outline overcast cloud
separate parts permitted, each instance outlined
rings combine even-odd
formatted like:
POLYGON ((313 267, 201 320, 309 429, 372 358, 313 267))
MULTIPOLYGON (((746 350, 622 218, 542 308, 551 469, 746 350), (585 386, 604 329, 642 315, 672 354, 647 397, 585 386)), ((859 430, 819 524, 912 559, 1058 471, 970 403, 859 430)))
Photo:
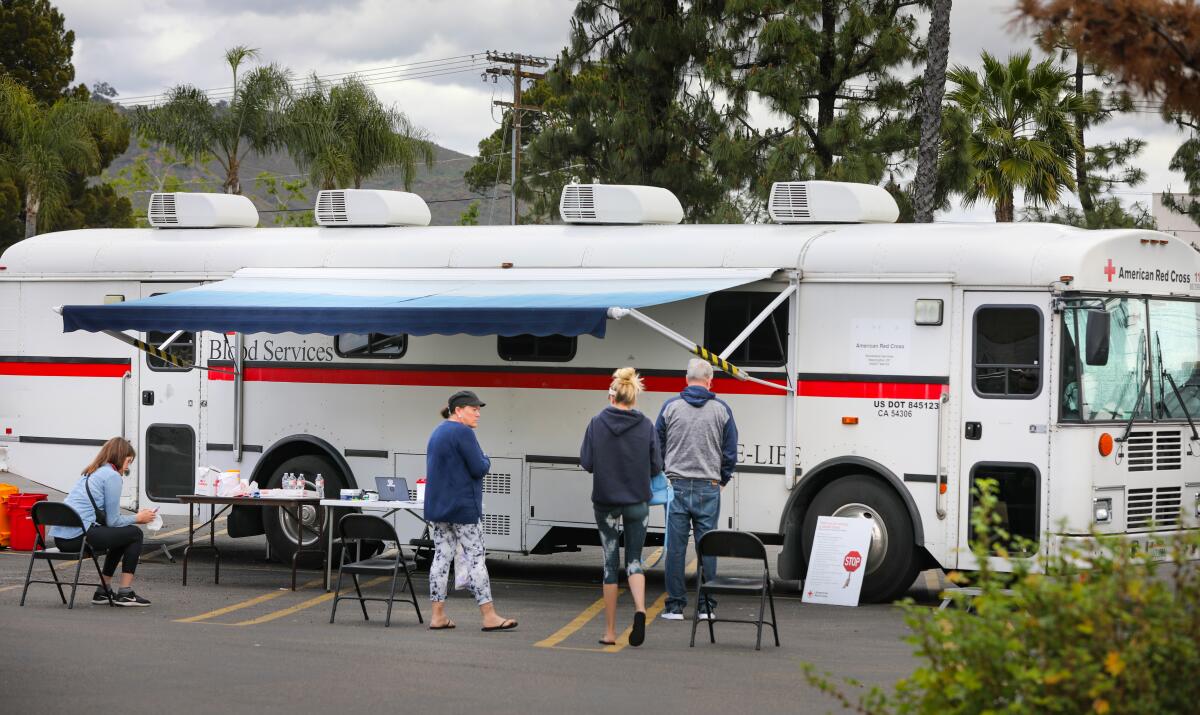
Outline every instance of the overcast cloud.
MULTIPOLYGON (((566 42, 574 0, 366 0, 337 2, 309 0, 56 0, 68 27, 77 33, 74 60, 78 82, 108 81, 124 99, 155 94, 182 82, 206 89, 228 87, 230 79, 222 58, 225 49, 238 44, 261 48, 262 59, 284 65, 299 75, 362 72, 393 66, 450 58, 459 59, 421 65, 423 78, 375 83, 380 98, 398 104, 417 124, 427 128, 440 145, 473 155, 478 141, 497 127, 490 101, 511 94, 511 86, 480 81, 482 68, 466 56, 491 49, 546 56, 555 56, 566 42)), ((951 64, 977 65, 982 49, 1002 56, 1031 46, 1029 39, 1010 26, 1012 0, 958 0, 952 14, 951 64)), ((1147 182, 1121 198, 1149 202, 1149 192, 1183 185, 1182 177, 1166 168, 1183 135, 1153 115, 1128 115, 1093 132, 1088 142, 1139 136, 1150 142, 1140 161, 1148 176, 1147 182)), ((952 211, 953 218, 987 219, 989 207, 952 211)), ((373 75, 380 80, 398 78, 394 70, 373 75)), ((417 67, 403 69, 411 75, 417 67)))

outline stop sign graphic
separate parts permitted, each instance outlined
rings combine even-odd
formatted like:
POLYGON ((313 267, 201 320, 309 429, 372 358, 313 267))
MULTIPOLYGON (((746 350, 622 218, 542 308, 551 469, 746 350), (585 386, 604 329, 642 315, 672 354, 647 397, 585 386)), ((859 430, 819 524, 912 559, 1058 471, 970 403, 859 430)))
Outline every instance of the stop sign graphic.
POLYGON ((858 551, 852 550, 845 555, 843 562, 843 567, 848 572, 854 572, 862 565, 862 556, 858 551))

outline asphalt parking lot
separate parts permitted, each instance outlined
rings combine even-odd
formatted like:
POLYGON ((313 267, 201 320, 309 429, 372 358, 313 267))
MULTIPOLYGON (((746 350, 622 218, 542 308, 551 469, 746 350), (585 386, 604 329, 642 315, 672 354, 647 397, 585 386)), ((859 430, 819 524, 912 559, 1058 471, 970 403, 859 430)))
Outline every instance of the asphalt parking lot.
MULTIPOLYGON (((593 712, 640 709, 662 712, 826 712, 837 708, 802 681, 801 662, 871 684, 886 685, 910 673, 914 665, 901 610, 891 606, 843 608, 802 605, 796 592, 780 593, 776 599, 782 646, 776 649, 765 631, 763 651, 755 652, 752 625, 717 624, 717 644, 708 643, 702 628, 695 648, 687 647, 691 624, 651 618, 644 647, 628 647, 625 634, 615 647, 598 645, 603 627, 598 549, 552 556, 490 558, 489 563, 498 611, 521 622, 513 632, 482 633, 470 594, 455 592, 447 607, 458 629, 432 632, 418 622, 411 606, 396 604, 391 628, 383 628, 383 604, 369 604, 369 623, 353 601, 340 604, 337 623, 329 624, 330 602, 316 570, 302 571, 297 592, 288 590, 289 569, 263 560, 262 540, 218 538, 223 554, 220 585, 213 584, 211 556, 201 553, 192 561, 187 588, 181 587, 181 567, 150 551, 139 568, 136 589, 154 602, 149 609, 122 609, 90 605, 91 588, 82 588, 75 610, 67 611, 52 586, 32 586, 25 608, 18 607, 28 554, 0 550, 0 642, 6 645, 0 672, 0 699, 6 712, 80 712, 99 708, 145 713, 241 711, 303 713, 352 708, 433 708, 445 712, 593 712)), ((662 607, 662 564, 649 573, 647 601, 651 617, 662 607)), ((758 604, 726 597, 718 607, 718 615, 749 618, 758 604)), ((170 543, 186 539, 186 519, 175 518, 163 529, 170 543)), ((919 578, 911 595, 931 602, 937 583, 919 578)), ((428 622, 427 582, 423 573, 415 578, 419 604, 428 622)), ((633 602, 623 592, 618 627, 629 627, 633 602)))

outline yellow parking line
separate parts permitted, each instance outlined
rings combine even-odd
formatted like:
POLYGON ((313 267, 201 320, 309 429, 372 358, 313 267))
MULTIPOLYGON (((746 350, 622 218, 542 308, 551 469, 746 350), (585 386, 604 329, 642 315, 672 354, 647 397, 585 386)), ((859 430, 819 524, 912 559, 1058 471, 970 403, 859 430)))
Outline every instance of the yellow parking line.
MULTIPOLYGON (((327 602, 334 598, 334 594, 330 592, 289 607, 252 619, 229 625, 240 626, 255 625, 272 621, 327 602)), ((361 587, 367 587, 388 581, 391 577, 383 576, 362 583, 361 587)))
MULTIPOLYGON (((589 622, 604 609, 604 599, 601 598, 589 606, 571 621, 550 636, 536 643, 535 647, 553 648, 580 629, 589 622)), ((625 590, 619 589, 618 596, 625 590)))
POLYGON ((4 592, 22 588, 25 584, 16 584, 18 585, 13 585, 5 587, 0 587, 0 592, 4 592))
MULTIPOLYGON (((260 596, 227 606, 194 616, 175 620, 175 622, 186 623, 199 622, 266 602, 284 595, 289 591, 278 590, 260 596)), ((301 588, 307 588, 323 583, 323 579, 316 579, 301 585, 301 588)))
MULTIPOLYGON (((665 606, 667 595, 664 593, 651 605, 647 608, 646 615, 646 627, 648 628, 655 620, 665 606)), ((615 645, 602 647, 604 648, 600 649, 607 653, 614 653, 618 652, 629 645, 629 637, 632 630, 632 625, 623 631, 615 642, 615 645)))
MULTIPOLYGON (((578 631, 604 610, 604 601, 602 597, 589 606, 571 621, 547 638, 534 644, 536 647, 551 648, 568 648, 559 644, 578 631)), ((586 650, 610 653, 618 652, 627 646, 632 627, 628 627, 619 637, 614 645, 600 648, 569 648, 574 650, 586 650)), ((662 594, 652 605, 647 608, 647 625, 648 627, 665 607, 666 594, 662 594)), ((697 566, 697 560, 693 559, 685 566, 685 575, 689 576, 695 573, 697 566)), ((623 587, 618 592, 618 598, 626 591, 623 587)))

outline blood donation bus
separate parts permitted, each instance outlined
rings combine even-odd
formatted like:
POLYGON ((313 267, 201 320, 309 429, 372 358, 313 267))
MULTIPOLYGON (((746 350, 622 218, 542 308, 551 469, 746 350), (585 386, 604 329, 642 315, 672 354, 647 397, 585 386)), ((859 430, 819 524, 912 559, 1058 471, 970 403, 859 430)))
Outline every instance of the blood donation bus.
MULTIPOLYGON (((873 536, 865 561, 864 600, 887 600, 905 592, 921 568, 972 569, 968 518, 975 481, 995 479, 1005 526, 1045 548, 1099 530, 1151 549, 1164 533, 1196 526, 1200 483, 1200 254, 1184 240, 1146 230, 1089 231, 1056 225, 896 224, 897 206, 879 187, 807 181, 774 186, 768 225, 677 225, 683 214, 670 192, 649 187, 570 185, 563 191, 560 225, 431 228, 425 203, 411 193, 322 191, 315 208, 319 227, 258 229, 254 207, 242 196, 155 194, 148 229, 79 230, 38 236, 16 244, 0 257, 0 468, 64 491, 106 438, 124 434, 140 452, 125 501, 182 515, 198 465, 237 468, 266 488, 278 486, 284 473, 322 474, 328 491, 373 485, 377 476, 423 477, 425 444, 449 393, 472 388, 487 404, 477 434, 493 465, 484 481, 485 535, 492 552, 548 553, 598 542, 589 498, 591 478, 577 464, 586 420, 604 406, 611 371, 632 364, 647 378, 639 408, 653 418, 663 402, 684 387, 686 360, 698 354, 718 367, 714 390, 733 407, 740 435, 737 475, 724 491, 719 526, 752 532, 782 547, 777 570, 784 579, 802 578, 819 514, 870 519, 873 536)), ((274 553, 286 557, 326 529, 321 510, 303 512, 303 527, 272 509, 237 507, 226 524, 231 537, 265 533, 274 553)))

